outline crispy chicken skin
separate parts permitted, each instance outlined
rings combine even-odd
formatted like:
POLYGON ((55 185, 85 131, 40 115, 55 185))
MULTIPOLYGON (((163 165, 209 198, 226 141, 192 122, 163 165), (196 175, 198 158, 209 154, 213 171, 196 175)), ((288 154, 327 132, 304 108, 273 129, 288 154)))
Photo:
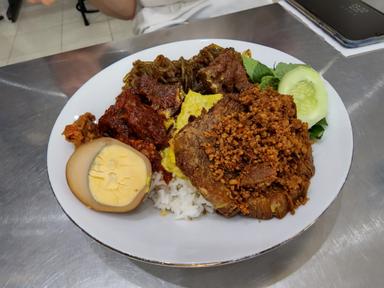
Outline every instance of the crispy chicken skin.
POLYGON ((226 216, 232 216, 238 213, 239 209, 234 201, 230 197, 230 191, 224 184, 216 180, 212 172, 209 168, 210 162, 209 157, 201 146, 209 140, 204 135, 204 131, 209 131, 216 123, 220 121, 220 115, 224 115, 228 113, 242 110, 242 106, 237 102, 227 96, 218 103, 207 113, 205 113, 200 117, 190 123, 181 130, 174 138, 174 146, 177 165, 190 180, 194 186, 198 188, 201 194, 214 205, 215 209, 220 213, 226 216))

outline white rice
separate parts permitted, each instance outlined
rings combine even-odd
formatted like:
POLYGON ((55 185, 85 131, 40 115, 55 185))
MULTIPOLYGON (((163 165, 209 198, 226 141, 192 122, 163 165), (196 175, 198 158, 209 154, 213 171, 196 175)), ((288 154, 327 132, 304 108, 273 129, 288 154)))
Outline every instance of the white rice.
POLYGON ((206 200, 190 182, 190 181, 178 178, 174 176, 168 185, 163 181, 161 173, 153 173, 151 192, 149 198, 153 200, 154 206, 163 212, 167 211, 174 214, 175 219, 191 219, 199 217, 204 214, 213 212, 213 207, 211 203, 206 200))

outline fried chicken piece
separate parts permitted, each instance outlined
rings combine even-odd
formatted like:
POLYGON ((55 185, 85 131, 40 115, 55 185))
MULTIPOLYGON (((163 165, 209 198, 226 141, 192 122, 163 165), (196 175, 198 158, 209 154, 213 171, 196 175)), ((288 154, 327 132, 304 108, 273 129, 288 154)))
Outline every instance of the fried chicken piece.
POLYGON ((294 213, 295 209, 307 201, 307 191, 314 172, 311 144, 309 137, 307 125, 296 118, 296 108, 291 96, 283 95, 272 89, 260 90, 258 86, 253 87, 243 91, 237 98, 226 96, 209 111, 185 126, 175 137, 175 146, 176 163, 182 171, 200 191, 205 198, 212 203, 217 211, 225 216, 232 216, 237 213, 261 219, 269 219, 273 217, 282 218, 289 212, 294 213))
POLYGON ((192 183, 208 201, 212 203, 217 211, 223 215, 228 216, 232 216, 238 213, 239 209, 235 202, 230 197, 230 191, 212 172, 209 167, 211 163, 209 157, 201 146, 209 140, 204 134, 205 131, 209 131, 216 123, 220 121, 221 116, 235 111, 240 112, 243 108, 240 104, 229 97, 225 97, 215 105, 208 113, 204 113, 199 117, 185 126, 180 132, 175 135, 174 142, 174 148, 176 159, 176 164, 189 179, 192 183))

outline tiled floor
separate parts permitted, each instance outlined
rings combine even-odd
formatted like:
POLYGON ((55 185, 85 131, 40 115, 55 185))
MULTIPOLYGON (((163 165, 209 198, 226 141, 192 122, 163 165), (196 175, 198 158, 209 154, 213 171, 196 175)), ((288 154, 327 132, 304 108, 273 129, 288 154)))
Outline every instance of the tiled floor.
POLYGON ((75 8, 76 0, 57 0, 52 6, 34 5, 28 4, 25 0, 18 19, 16 23, 12 23, 6 20, 0 21, 0 66, 11 64, 49 55, 71 50, 96 44, 132 37, 132 22, 119 20, 110 18, 100 13, 86 14, 91 26, 85 26, 80 13, 75 8))

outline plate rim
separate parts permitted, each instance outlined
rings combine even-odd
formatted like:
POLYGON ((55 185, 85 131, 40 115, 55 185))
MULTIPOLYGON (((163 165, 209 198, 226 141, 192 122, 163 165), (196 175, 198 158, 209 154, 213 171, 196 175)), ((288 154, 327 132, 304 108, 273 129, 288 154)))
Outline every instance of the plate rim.
POLYGON ((305 63, 298 58, 278 49, 254 42, 233 39, 217 38, 198 38, 196 39, 192 39, 169 42, 145 48, 135 52, 120 59, 103 68, 95 74, 93 75, 78 88, 63 106, 55 121, 50 133, 47 150, 47 172, 50 186, 54 196, 64 214, 84 233, 93 240, 112 250, 128 257, 133 260, 145 263, 166 267, 189 268, 198 268, 222 266, 236 263, 248 260, 267 253, 280 247, 295 239, 301 235, 318 221, 335 201, 339 196, 348 178, 352 165, 354 154, 353 129, 349 115, 349 114, 341 98, 337 92, 327 80, 323 78, 328 85, 335 91, 345 110, 348 120, 348 131, 351 138, 350 151, 348 151, 349 165, 344 177, 341 182, 337 192, 331 201, 323 211, 312 221, 306 226, 294 235, 266 249, 249 255, 228 260, 193 263, 180 263, 164 261, 160 261, 137 256, 133 255, 110 246, 88 232, 69 215, 58 199, 52 184, 49 166, 50 151, 52 147, 51 143, 55 126, 59 123, 57 122, 64 112, 64 108, 70 103, 76 94, 85 84, 108 68, 129 57, 133 57, 137 54, 153 48, 159 49, 163 46, 172 45, 188 42, 221 42, 225 41, 261 46, 287 55, 294 58, 300 62, 305 63))

